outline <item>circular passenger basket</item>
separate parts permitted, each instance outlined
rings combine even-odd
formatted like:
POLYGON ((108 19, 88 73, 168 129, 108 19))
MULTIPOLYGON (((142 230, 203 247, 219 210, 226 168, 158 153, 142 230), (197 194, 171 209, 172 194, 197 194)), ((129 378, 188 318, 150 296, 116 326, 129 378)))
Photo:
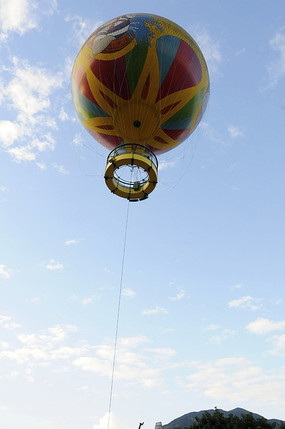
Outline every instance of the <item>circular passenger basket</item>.
POLYGON ((157 183, 157 178, 158 162, 156 157, 151 150, 148 149, 144 146, 136 144, 125 144, 117 147, 111 151, 108 157, 104 176, 106 184, 111 192, 130 201, 138 201, 146 199, 148 196, 154 189, 157 183))

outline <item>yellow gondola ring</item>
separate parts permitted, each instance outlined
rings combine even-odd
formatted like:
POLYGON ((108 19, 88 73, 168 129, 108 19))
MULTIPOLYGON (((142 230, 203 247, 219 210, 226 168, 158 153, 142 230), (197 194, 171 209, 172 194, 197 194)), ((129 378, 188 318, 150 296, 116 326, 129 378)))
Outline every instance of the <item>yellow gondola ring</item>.
POLYGON ((127 144, 115 148, 109 155, 107 161, 104 178, 107 186, 111 192, 130 201, 139 201, 147 198, 149 194, 153 191, 157 183, 158 162, 156 156, 149 150, 143 146, 135 144, 127 144), (120 169, 126 167, 134 172, 135 175, 139 168, 145 176, 137 180, 135 176, 126 181, 120 172, 120 169))

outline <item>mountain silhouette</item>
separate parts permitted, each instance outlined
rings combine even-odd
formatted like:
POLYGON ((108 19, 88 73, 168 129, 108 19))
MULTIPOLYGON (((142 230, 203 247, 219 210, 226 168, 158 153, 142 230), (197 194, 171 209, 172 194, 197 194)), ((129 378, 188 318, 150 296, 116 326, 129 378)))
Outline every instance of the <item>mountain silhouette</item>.
MULTIPOLYGON (((181 429, 187 428, 195 422, 195 417, 201 418, 205 412, 212 414, 214 413, 215 409, 211 409, 209 410, 205 410, 190 412, 179 417, 175 419, 169 423, 161 426, 164 429, 178 429, 183 428, 181 429)), ((223 410, 218 408, 218 411, 222 413, 226 418, 231 414, 240 418, 243 415, 248 414, 252 414, 255 419, 264 417, 260 415, 239 407, 228 411, 223 410)), ((276 419, 266 419, 270 423, 284 423, 283 421, 276 419)))

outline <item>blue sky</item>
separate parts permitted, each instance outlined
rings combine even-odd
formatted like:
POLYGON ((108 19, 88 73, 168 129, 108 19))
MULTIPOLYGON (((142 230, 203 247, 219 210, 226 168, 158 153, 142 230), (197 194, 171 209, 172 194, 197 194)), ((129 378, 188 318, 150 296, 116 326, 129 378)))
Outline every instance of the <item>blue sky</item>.
POLYGON ((58 0, 0 0, 0 238, 0 429, 103 429, 107 428, 107 417, 127 202, 111 194, 104 184, 103 173, 108 152, 91 138, 77 119, 71 100, 70 75, 74 60, 83 42, 98 25, 124 13, 147 12, 165 16, 185 28, 198 42, 208 63, 211 82, 211 95, 206 113, 196 132, 178 148, 160 157, 159 184, 148 200, 130 205, 112 408, 111 428, 136 428, 141 420, 152 429, 156 421, 166 423, 187 412, 216 407, 230 409, 239 406, 272 418, 285 419, 285 310, 284 289, 285 267, 284 187, 285 135, 285 8, 283 0, 268 1, 166 0, 144 0, 143 5, 126 0, 121 2, 58 0))

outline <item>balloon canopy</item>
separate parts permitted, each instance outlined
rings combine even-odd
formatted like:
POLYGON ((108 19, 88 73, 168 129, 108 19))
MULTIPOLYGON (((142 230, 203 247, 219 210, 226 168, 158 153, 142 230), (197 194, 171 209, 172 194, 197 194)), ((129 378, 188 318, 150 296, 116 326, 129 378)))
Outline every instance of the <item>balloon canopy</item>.
POLYGON ((152 14, 129 14, 113 19, 95 30, 83 45, 75 61, 72 73, 72 92, 75 108, 81 121, 89 133, 100 143, 112 151, 107 160, 105 179, 107 185, 113 193, 133 201, 144 199, 154 188, 157 182, 157 155, 170 150, 184 141, 194 130, 200 121, 206 107, 209 93, 209 77, 206 63, 202 53, 195 41, 187 32, 170 20, 152 14))

